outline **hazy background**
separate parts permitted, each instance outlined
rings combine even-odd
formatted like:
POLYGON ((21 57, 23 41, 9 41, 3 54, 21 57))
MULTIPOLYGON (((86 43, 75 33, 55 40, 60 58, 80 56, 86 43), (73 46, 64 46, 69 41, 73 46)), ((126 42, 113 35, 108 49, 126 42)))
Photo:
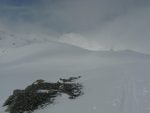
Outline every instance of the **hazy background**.
POLYGON ((142 52, 150 54, 150 21, 150 0, 0 0, 0 30, 10 32, 21 37, 22 35, 29 34, 36 36, 40 38, 46 37, 50 39, 58 40, 62 42, 68 43, 92 50, 103 50, 112 48, 117 50, 120 49, 131 49, 142 52))

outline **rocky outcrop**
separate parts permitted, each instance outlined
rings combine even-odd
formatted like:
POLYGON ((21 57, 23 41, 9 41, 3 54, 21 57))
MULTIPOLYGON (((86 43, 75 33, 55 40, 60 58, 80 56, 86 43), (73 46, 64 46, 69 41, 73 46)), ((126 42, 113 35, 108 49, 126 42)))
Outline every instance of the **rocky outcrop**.
POLYGON ((55 82, 57 83, 52 83, 46 82, 43 80, 37 80, 30 85, 28 86, 23 90, 18 89, 14 90, 12 95, 7 99, 3 105, 3 106, 7 106, 6 112, 15 113, 22 113, 26 111, 29 112, 31 112, 39 108, 44 108, 46 105, 51 104, 52 104, 57 96, 62 94, 64 93, 68 95, 69 97, 69 99, 74 99, 79 96, 83 94, 82 89, 82 85, 78 83, 74 83, 74 80, 76 80, 81 77, 71 77, 67 79, 64 79, 60 78, 60 81, 55 82))

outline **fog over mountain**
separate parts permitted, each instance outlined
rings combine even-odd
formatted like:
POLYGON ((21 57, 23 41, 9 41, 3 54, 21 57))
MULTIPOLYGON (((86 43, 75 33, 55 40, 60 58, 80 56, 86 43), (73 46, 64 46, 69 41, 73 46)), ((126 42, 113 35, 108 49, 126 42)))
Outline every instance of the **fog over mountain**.
POLYGON ((131 49, 147 53, 150 53, 150 48, 149 44, 150 40, 149 35, 150 37, 150 21, 149 23, 150 17, 149 13, 150 11, 150 0, 74 0, 30 0, 0 0, 0 29, 3 30, 10 31, 17 34, 36 34, 38 37, 38 34, 47 35, 51 38, 57 40, 60 38, 61 41, 69 43, 72 43, 78 46, 81 41, 86 49, 92 47, 92 50, 107 49, 111 48, 120 49, 131 49), (71 37, 71 42, 69 41, 71 37))

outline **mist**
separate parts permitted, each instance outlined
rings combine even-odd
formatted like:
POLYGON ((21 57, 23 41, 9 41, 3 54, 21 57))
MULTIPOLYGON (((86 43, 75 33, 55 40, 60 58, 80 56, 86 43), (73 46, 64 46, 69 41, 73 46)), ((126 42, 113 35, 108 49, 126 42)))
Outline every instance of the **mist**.
POLYGON ((150 21, 149 23, 150 17, 149 13, 150 11, 150 1, 148 0, 87 0, 53 0, 15 0, 13 3, 11 0, 3 1, 5 0, 0 0, 0 30, 12 32, 14 34, 19 34, 19 36, 27 34, 32 34, 42 39, 44 37, 55 40, 60 42, 72 44, 86 49, 93 50, 102 50, 113 49, 117 50, 124 49, 129 49, 150 54, 150 48, 149 44, 150 40, 149 35, 150 37, 150 21))

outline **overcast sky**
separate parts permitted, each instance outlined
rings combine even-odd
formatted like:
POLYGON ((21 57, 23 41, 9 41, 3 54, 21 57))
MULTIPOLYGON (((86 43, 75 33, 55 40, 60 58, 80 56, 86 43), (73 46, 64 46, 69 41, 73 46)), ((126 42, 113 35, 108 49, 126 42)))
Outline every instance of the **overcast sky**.
POLYGON ((93 50, 102 49, 112 48, 117 49, 131 49, 143 52, 150 53, 150 9, 150 0, 0 0, 0 30, 8 30, 16 33, 20 32, 25 33, 29 33, 27 32, 46 34, 50 35, 53 34, 57 35, 60 40, 68 43, 72 43, 75 45, 79 46, 81 45, 86 48, 92 48, 93 50))

